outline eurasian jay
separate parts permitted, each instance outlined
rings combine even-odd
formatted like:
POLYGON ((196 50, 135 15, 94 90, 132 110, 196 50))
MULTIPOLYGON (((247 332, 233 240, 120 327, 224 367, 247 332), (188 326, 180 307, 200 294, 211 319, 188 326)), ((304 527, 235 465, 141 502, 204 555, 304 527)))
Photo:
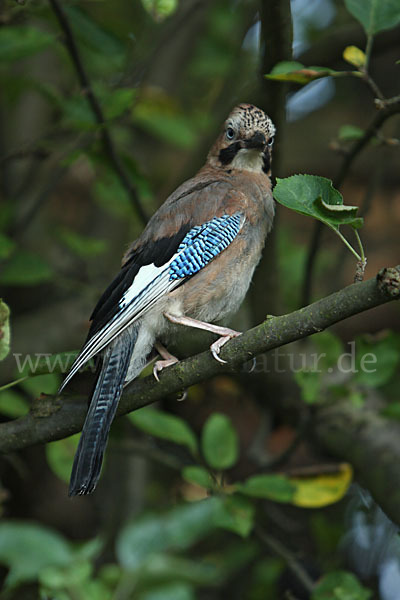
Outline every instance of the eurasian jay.
POLYGON ((161 344, 172 330, 171 323, 208 330, 221 337, 209 348, 218 361, 221 347, 239 332, 214 324, 237 310, 247 291, 255 268, 260 259, 266 236, 272 227, 274 206, 269 175, 275 128, 269 117, 254 105, 242 104, 234 108, 224 124, 223 130, 210 150, 205 164, 195 176, 177 188, 151 218, 141 236, 130 246, 123 259, 121 270, 100 298, 92 314, 88 338, 61 387, 60 392, 84 364, 99 354, 98 374, 73 466, 69 490, 71 496, 91 493, 97 484, 110 427, 124 386, 139 375, 152 352, 156 350, 163 360, 156 362, 153 371, 157 380, 160 370, 177 361, 161 344))

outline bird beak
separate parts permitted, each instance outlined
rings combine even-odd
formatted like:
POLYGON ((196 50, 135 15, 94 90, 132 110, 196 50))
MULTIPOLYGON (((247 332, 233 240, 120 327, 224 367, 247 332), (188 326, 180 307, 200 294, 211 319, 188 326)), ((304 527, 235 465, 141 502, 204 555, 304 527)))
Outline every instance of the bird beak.
POLYGON ((245 147, 248 149, 258 149, 262 150, 265 148, 266 144, 266 139, 263 133, 259 132, 256 132, 253 136, 245 141, 245 147))

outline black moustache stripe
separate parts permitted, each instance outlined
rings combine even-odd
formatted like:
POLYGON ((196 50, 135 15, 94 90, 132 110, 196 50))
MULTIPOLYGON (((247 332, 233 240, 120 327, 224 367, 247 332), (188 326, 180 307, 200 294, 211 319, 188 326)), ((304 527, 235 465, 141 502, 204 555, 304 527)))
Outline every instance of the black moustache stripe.
POLYGON ((271 163, 270 154, 268 150, 266 150, 263 154, 263 167, 262 169, 264 173, 268 174, 268 173, 270 170, 271 163))
POLYGON ((224 165, 226 165, 230 164, 242 146, 240 142, 236 141, 231 144, 226 148, 222 149, 219 153, 219 158, 220 162, 224 165))

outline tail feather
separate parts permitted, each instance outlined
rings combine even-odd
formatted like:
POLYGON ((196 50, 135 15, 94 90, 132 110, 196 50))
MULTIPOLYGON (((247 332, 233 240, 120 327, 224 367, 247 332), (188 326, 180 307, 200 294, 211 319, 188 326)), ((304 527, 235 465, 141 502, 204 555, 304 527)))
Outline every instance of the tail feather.
POLYGON ((109 430, 117 408, 136 339, 135 332, 124 331, 116 340, 108 346, 104 352, 102 366, 96 383, 78 447, 74 460, 69 489, 69 496, 89 494, 95 489, 100 473, 104 453, 107 443, 109 430))

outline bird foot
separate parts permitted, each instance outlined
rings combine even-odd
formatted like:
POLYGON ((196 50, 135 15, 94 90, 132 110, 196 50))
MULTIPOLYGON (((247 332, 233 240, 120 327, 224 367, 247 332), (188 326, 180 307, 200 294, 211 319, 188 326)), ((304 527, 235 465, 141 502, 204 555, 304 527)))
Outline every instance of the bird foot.
POLYGON ((225 334, 223 335, 210 346, 210 350, 215 360, 223 364, 228 362, 219 357, 220 350, 224 345, 226 343, 230 340, 241 335, 241 332, 237 332, 237 331, 226 328, 220 328, 226 330, 225 334))
POLYGON ((153 374, 156 380, 159 382, 158 372, 159 373, 165 368, 179 362, 179 359, 170 353, 160 342, 155 342, 155 348, 156 350, 163 359, 164 360, 159 360, 154 364, 153 369, 153 374))
POLYGON ((210 346, 210 350, 214 358, 219 362, 223 364, 227 362, 219 357, 220 350, 223 345, 230 340, 242 334, 232 329, 197 320, 190 317, 182 316, 176 316, 166 312, 163 314, 167 319, 173 323, 204 330, 214 333, 220 336, 222 336, 210 346))
POLYGON ((159 383, 159 378, 158 373, 159 373, 165 368, 172 365, 180 361, 175 357, 171 357, 170 359, 160 360, 156 361, 156 362, 153 367, 153 374, 155 378, 159 383))

